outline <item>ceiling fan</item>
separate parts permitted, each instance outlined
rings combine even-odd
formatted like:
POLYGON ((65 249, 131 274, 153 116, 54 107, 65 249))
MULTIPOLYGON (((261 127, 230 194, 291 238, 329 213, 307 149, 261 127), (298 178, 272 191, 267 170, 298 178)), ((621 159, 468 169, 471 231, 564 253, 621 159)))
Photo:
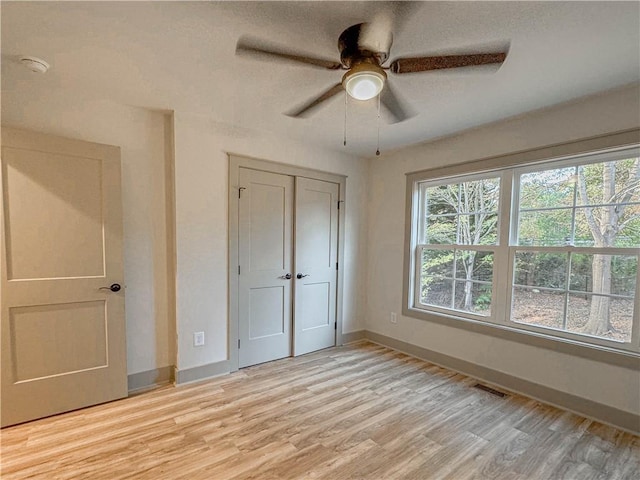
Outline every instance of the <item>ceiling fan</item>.
POLYGON ((292 117, 304 117, 328 100, 345 89, 348 95, 357 100, 368 100, 380 95, 380 101, 392 115, 394 123, 401 122, 413 116, 413 112, 401 102, 389 83, 387 72, 394 74, 414 73, 502 63, 506 58, 507 52, 478 53, 458 55, 412 57, 396 58, 386 66, 392 42, 392 35, 390 30, 373 23, 359 23, 351 26, 342 32, 338 40, 340 62, 311 56, 247 37, 240 38, 236 47, 236 54, 262 57, 291 62, 316 68, 332 70, 346 70, 340 82, 332 86, 321 94, 286 114, 292 117))

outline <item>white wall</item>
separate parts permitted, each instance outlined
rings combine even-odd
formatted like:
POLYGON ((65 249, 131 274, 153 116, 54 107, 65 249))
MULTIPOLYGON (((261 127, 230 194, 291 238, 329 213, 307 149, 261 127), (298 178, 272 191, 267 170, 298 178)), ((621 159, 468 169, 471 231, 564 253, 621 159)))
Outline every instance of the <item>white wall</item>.
POLYGON ((243 130, 216 123, 204 117, 175 112, 174 117, 175 143, 175 168, 176 246, 177 263, 176 276, 178 351, 177 368, 181 370, 227 360, 228 312, 227 304, 228 220, 228 152, 236 154, 347 175, 347 184, 345 242, 345 276, 343 314, 343 333, 363 329, 363 308, 365 304, 364 276, 358 273, 364 271, 366 255, 366 195, 367 161, 346 155, 310 147, 268 134, 243 130), (203 347, 193 347, 192 335, 194 331, 204 331, 207 344, 203 347))
POLYGON ((31 90, 21 97, 3 98, 2 121, 4 125, 121 147, 124 238, 124 268, 126 291, 127 360, 128 374, 174 365, 173 323, 169 322, 167 296, 167 272, 165 199, 164 114, 120 105, 106 101, 70 100, 71 96, 56 96, 56 92, 31 90))
POLYGON ((408 148, 371 160, 368 204, 369 208, 367 297, 366 328, 372 331, 566 392, 630 412, 640 413, 640 375, 635 371, 478 334, 400 315, 403 302, 402 296, 405 218, 405 173, 429 168, 454 164, 634 128, 640 125, 640 94, 636 85, 483 127, 429 143, 408 148), (390 324, 389 315, 391 311, 399 313, 397 325, 390 324))

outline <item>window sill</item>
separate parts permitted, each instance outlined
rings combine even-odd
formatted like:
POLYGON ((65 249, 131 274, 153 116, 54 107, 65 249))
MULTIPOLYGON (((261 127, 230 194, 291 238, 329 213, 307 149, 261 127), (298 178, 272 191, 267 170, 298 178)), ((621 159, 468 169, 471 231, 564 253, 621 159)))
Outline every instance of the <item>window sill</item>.
POLYGON ((587 343, 519 329, 507 326, 488 323, 476 320, 433 312, 428 312, 414 308, 403 307, 403 315, 410 317, 489 336, 562 353, 633 370, 640 371, 640 354, 587 343))

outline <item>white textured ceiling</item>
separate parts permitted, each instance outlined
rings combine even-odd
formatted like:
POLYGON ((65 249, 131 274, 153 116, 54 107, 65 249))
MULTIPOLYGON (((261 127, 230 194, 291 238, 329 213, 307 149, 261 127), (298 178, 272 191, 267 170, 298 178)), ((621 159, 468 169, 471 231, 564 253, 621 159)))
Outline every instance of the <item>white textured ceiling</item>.
MULTIPOLYGON (((22 104, 55 91, 57 98, 107 99, 118 103, 154 109, 194 112, 230 125, 271 132, 335 150, 343 150, 344 96, 338 95, 308 119, 292 119, 282 114, 338 82, 342 73, 287 64, 252 60, 235 56, 235 44, 244 33, 321 57, 338 59, 337 37, 349 25, 371 20, 378 11, 388 6, 381 2, 2 2, 2 119, 19 118, 22 104), (16 63, 16 55, 41 56, 53 66, 45 76, 36 76, 16 63)), ((395 34, 390 57, 464 52, 510 44, 508 59, 496 73, 447 71, 389 76, 396 90, 419 114, 400 124, 381 123, 380 138, 382 151, 412 144, 518 114, 640 81, 640 2, 470 2, 421 2, 395 34)), ((376 150, 376 101, 358 102, 351 100, 348 107, 348 153, 370 157, 376 150)))

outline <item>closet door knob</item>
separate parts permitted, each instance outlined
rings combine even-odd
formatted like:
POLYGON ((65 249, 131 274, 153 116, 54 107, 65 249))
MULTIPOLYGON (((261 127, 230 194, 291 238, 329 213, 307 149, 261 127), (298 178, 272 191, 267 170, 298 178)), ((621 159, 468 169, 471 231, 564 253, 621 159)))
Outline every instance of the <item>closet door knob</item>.
POLYGON ((298 273, 296 276, 297 279, 302 279, 302 278, 310 276, 309 274, 304 274, 298 273))

